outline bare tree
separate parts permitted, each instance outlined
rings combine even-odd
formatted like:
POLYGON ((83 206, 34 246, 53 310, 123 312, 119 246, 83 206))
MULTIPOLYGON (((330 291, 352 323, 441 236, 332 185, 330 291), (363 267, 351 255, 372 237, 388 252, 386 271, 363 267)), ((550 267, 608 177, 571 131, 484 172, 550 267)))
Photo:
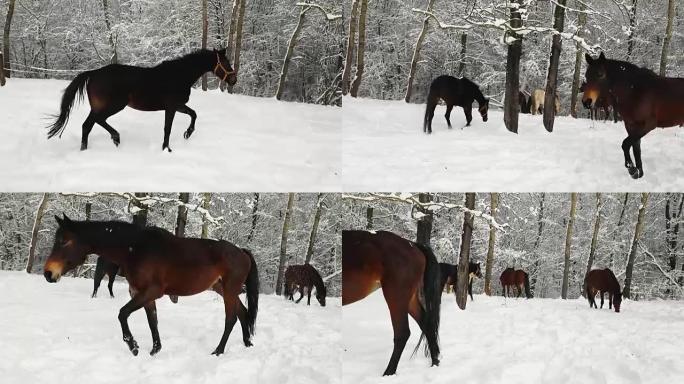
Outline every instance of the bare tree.
POLYGON ((562 33, 564 28, 564 20, 566 0, 559 0, 555 6, 553 27, 559 34, 553 34, 550 60, 549 65, 545 96, 545 101, 543 115, 543 124, 548 132, 552 132, 555 118, 555 102, 557 94, 557 88, 558 70, 562 48, 562 45, 560 33, 562 33))
POLYGON ((4 63, 4 58, 3 53, 4 52, 0 51, 0 86, 4 86, 6 82, 5 78, 4 63))
POLYGON ((668 7, 667 22, 661 55, 659 73, 662 77, 666 75, 668 52, 669 54, 669 48, 672 35, 673 20, 675 15, 675 0, 668 0, 668 7))
POLYGON ((183 203, 178 205, 177 217, 175 231, 175 235, 179 237, 185 237, 185 229, 187 222, 187 207, 183 204, 187 204, 189 201, 189 193, 179 193, 179 201, 183 203))
POLYGON ((574 224, 577 200, 577 193, 571 193, 571 204, 566 233, 564 257, 564 265, 562 286, 561 293, 561 297, 566 300, 568 297, 569 272, 572 241, 572 237, 574 224))
POLYGON ((464 217, 462 229, 460 253, 459 258, 457 274, 456 295, 456 301, 459 308, 465 311, 467 300, 468 288, 468 277, 471 243, 474 221, 474 217, 471 211, 474 210, 475 204, 475 193, 466 193, 465 200, 465 208, 469 210, 464 211, 464 217))
MULTIPOLYGON (((202 193, 202 201, 201 205, 204 210, 208 211, 210 207, 212 195, 211 193, 202 193)), ((205 216, 203 218, 201 230, 201 238, 205 239, 208 238, 209 222, 208 218, 205 216)))
MULTIPOLYGON (((417 222, 417 227, 416 242, 422 244, 429 246, 430 244, 431 235, 433 222, 433 215, 432 211, 428 208, 423 207, 419 206, 417 208, 420 213, 420 216, 417 222)), ((419 193, 419 203, 428 203, 432 201, 431 195, 426 193, 419 193)))
POLYGON ((314 246, 321 216, 322 211, 323 201, 325 194, 319 193, 316 201, 314 217, 310 233, 305 260, 305 264, 309 264, 313 256, 314 246))
POLYGON ((368 0, 361 0, 360 12, 358 22, 358 34, 359 32, 357 53, 356 70, 355 76, 351 85, 350 94, 353 97, 357 97, 365 68, 365 62, 364 58, 365 54, 366 36, 366 28, 367 6, 368 0))
POLYGON ((135 208, 133 215, 133 224, 134 224, 140 227, 144 227, 147 225, 148 207, 145 203, 141 202, 139 199, 147 196, 146 193, 137 192, 133 194, 137 199, 132 200, 131 203, 135 208))
POLYGON ((668 194, 666 199, 665 214, 666 238, 666 243, 669 256, 669 263, 670 271, 676 270, 677 259, 678 237, 682 214, 682 210, 684 207, 684 194, 668 194), (677 205, 677 198, 679 198, 678 208, 673 209, 673 205, 677 205))
MULTIPOLYGON (((207 0, 201 0, 202 12, 202 35, 201 48, 206 50, 207 46, 208 22, 207 11, 207 0)), ((202 84, 202 90, 205 91, 207 90, 207 75, 206 73, 202 75, 201 86, 202 84)))
POLYGON ((35 256, 35 252, 37 245, 38 238, 38 234, 42 219, 46 210, 49 198, 49 193, 44 193, 36 211, 31 237, 29 248, 29 253, 26 268, 26 273, 32 273, 35 256))
MULTIPOLYGON (((575 45, 576 49, 573 80, 571 92, 571 103, 570 112, 572 117, 577 118, 577 105, 581 76, 581 71, 583 59, 583 52, 584 52, 580 43, 576 41, 575 45)), ((579 11, 578 16, 578 28, 577 33, 580 38, 583 34, 586 23, 586 15, 585 11, 586 5, 583 0, 574 0, 579 11)))
POLYGON ((288 193, 287 207, 285 212, 285 216, 283 222, 281 239, 280 252, 278 271, 275 290, 277 295, 281 295, 282 291, 282 288, 284 272, 287 256, 287 246, 288 234, 291 218, 294 199, 294 193, 288 193))
MULTIPOLYGON (((496 230, 493 225, 490 224, 489 229, 488 249, 487 252, 485 272, 484 291, 486 295, 490 296, 492 295, 491 284, 492 267, 493 267, 494 250, 496 242, 496 230)), ((496 214, 498 203, 499 197, 499 193, 490 193, 490 215, 496 220, 496 214)))
POLYGON ((466 68, 466 64, 467 44, 468 36, 467 32, 463 32, 460 38, 461 48, 459 57, 458 76, 463 78, 465 75, 466 68))
POLYGON ((251 241, 254 237, 256 227, 258 218, 259 195, 259 193, 254 193, 254 196, 252 206, 252 221, 250 231, 247 240, 247 242, 251 242, 251 241))
POLYGON ((7 78, 11 77, 10 50, 10 36, 11 24, 14 12, 15 4, 16 0, 8 0, 8 9, 6 14, 6 18, 4 27, 3 42, 3 54, 4 60, 3 64, 6 71, 5 75, 7 78))
POLYGON ((637 8, 637 0, 632 0, 632 4, 629 10, 629 24, 630 24, 628 32, 627 40, 628 44, 627 53, 627 61, 630 61, 633 52, 634 46, 634 41, 635 43, 634 37, 636 26, 637 20, 636 22, 637 8))
POLYGON ((368 230, 372 230, 373 226, 373 207, 370 207, 370 206, 366 208, 366 229, 368 230))
POLYGON ((633 240, 630 249, 625 274, 623 294, 626 298, 631 298, 631 287, 632 277, 635 259, 636 258, 637 246, 643 230, 644 218, 646 207, 648 202, 649 194, 647 193, 641 193, 641 203, 639 209, 633 240))
MULTIPOLYGON (((507 39, 513 40, 508 43, 507 54, 505 92, 504 105, 504 122, 507 129, 512 132, 517 133, 518 129, 519 105, 519 88, 520 60, 522 53, 522 37, 518 35, 515 31, 506 32, 507 39)), ((512 28, 522 28, 522 20, 520 10, 521 0, 511 0, 511 15, 510 24, 512 28)))
POLYGON ((546 194, 541 192, 541 195, 538 213, 537 226, 537 234, 533 248, 533 253, 536 257, 534 264, 534 269, 532 272, 531 284, 531 288, 533 291, 536 290, 536 286, 540 270, 541 265, 541 259, 542 259, 538 253, 539 247, 541 243, 542 236, 544 224, 544 216, 545 198, 546 194))
POLYGON ((347 43, 344 67, 342 81, 342 90, 344 96, 349 92, 352 66, 355 44, 356 29, 358 22, 358 8, 359 0, 352 0, 351 11, 349 22, 349 29, 347 37, 347 43))
MULTIPOLYGON (((420 59, 420 52, 424 40, 429 28, 429 22, 430 16, 426 15, 423 20, 423 24, 417 40, 415 44, 408 77, 405 97, 404 99, 406 103, 410 102, 412 91, 413 84, 417 67, 417 64, 420 59)), ((431 12, 435 0, 428 0, 427 5, 426 12, 431 12)))
POLYGON ((115 40, 111 24, 112 24, 110 11, 109 7, 108 0, 102 0, 103 9, 104 13, 104 18, 105 24, 107 28, 109 45, 112 52, 110 60, 110 63, 114 64, 118 64, 118 56, 116 40, 115 40))

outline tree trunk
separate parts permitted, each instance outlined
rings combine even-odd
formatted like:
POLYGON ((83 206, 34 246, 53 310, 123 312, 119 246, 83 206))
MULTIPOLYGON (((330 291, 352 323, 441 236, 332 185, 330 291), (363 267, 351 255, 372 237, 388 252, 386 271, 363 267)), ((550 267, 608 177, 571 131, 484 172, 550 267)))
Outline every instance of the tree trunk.
MULTIPOLYGON (((430 247, 430 242, 432 229, 433 219, 433 212, 430 210, 418 207, 418 211, 423 215, 417 220, 417 229, 416 242, 430 247)), ((419 202, 424 203, 430 203, 432 199, 431 195, 426 193, 419 193, 419 202)))
POLYGON ((461 42, 461 49, 459 58, 458 75, 460 77, 465 77, 466 65, 467 43, 468 34, 464 31, 461 35, 460 44, 461 42))
POLYGON ((632 0, 632 5, 629 11, 629 20, 630 26, 627 38, 628 42, 627 57, 626 61, 630 61, 633 52, 634 46, 634 32, 636 28, 637 0, 632 0))
MULTIPOLYGON (((582 61, 583 57, 583 50, 581 45, 578 41, 575 45, 576 49, 574 72, 571 93, 571 103, 570 112, 572 117, 576 118, 578 117, 577 110, 578 105, 577 104, 581 78, 582 61)), ((577 35, 581 38, 583 35, 583 31, 586 24, 586 15, 583 11, 585 10, 586 6, 584 1, 575 0, 576 6, 579 10, 578 19, 578 28, 577 35)))
POLYGON ((258 219, 258 214, 259 196, 260 198, 259 193, 254 193, 254 196, 252 210, 252 221, 249 236, 248 234, 247 243, 251 242, 254 237, 256 227, 258 219))
POLYGON ((291 36, 289 41, 288 46, 281 71, 275 97, 278 100, 280 100, 284 91, 286 77, 289 69, 290 62, 293 52, 295 46, 302 28, 303 24, 305 20, 305 14, 309 8, 307 7, 303 7, 299 15, 298 22, 291 36))
POLYGON ((361 4, 358 25, 358 38, 357 59, 355 76, 351 85, 350 94, 353 97, 357 97, 365 67, 364 54, 365 56, 366 34, 366 28, 367 6, 368 0, 361 0, 361 4))
MULTIPOLYGON (((237 74, 239 70, 240 64, 240 59, 242 39, 242 34, 244 21, 245 9, 245 5, 247 0, 239 0, 239 9, 236 26, 235 35, 235 46, 233 50, 233 69, 237 74)), ((232 92, 232 86, 228 85, 229 92, 233 93, 232 92)))
MULTIPOLYGON (((201 48, 206 50, 207 46, 208 22, 207 13, 207 0, 201 0, 202 12, 202 35, 201 48)), ((207 91, 207 75, 206 73, 202 75, 201 85, 203 91, 207 91)))
POLYGON ((0 86, 4 86, 6 82, 5 78, 4 67, 4 59, 3 52, 0 52, 0 86))
MULTIPOLYGON (((185 229, 187 222, 187 207, 184 205, 179 205, 178 207, 176 224, 175 231, 175 235, 179 237, 185 237, 185 229)), ((179 201, 186 204, 189 202, 189 193, 179 193, 179 201)))
MULTIPOLYGON (((594 260, 600 226, 601 214, 600 215, 601 205, 601 193, 596 193, 596 203, 595 218, 590 247, 590 251, 587 263, 585 276, 591 271, 594 260)), ((584 296, 586 291, 586 287, 583 282, 582 292, 580 293, 584 296)))
POLYGON ((342 82, 342 92, 344 96, 349 92, 351 73, 355 43, 356 28, 358 21, 358 6, 359 0, 352 0, 351 12, 349 24, 349 30, 347 38, 347 43, 345 61, 342 82))
MULTIPOLYGON (((233 4, 231 10, 231 16, 229 26, 229 30, 227 38, 227 43, 226 47, 228 52, 232 53, 234 50, 234 39, 235 31, 237 24, 237 19, 239 14, 240 0, 233 0, 233 4)), ((229 93, 232 93, 232 87, 227 85, 225 82, 221 82, 220 86, 222 91, 225 87, 229 93)))
POLYGON ((677 195, 668 193, 666 202, 665 213, 666 218, 665 222, 666 230, 666 250, 667 248, 669 258, 668 263, 671 271, 676 270, 677 260, 678 236, 682 211, 684 201, 684 194, 679 194, 680 199, 678 208, 673 213, 672 204, 677 205, 676 201, 677 195))
MULTIPOLYGON (((141 228, 146 226, 147 224, 148 206, 142 203, 137 200, 133 200, 133 204, 137 209, 133 216, 133 223, 141 228)), ((134 195, 139 198, 147 196, 147 193, 142 193, 136 192, 134 195)))
MULTIPOLYGON (((627 205, 629 194, 625 193, 624 199, 619 217, 615 231, 613 233, 612 241, 615 242, 615 239, 617 235, 620 231, 622 226, 624 215, 627 205)), ((615 252, 611 251, 610 260, 610 267, 611 269, 615 269, 614 262, 614 253, 615 252)))
POLYGON ((108 33, 108 39, 110 47, 112 51, 112 55, 110 61, 111 64, 118 64, 118 56, 116 43, 113 34, 111 24, 111 17, 108 2, 108 0, 102 0, 103 9, 104 13, 104 18, 108 33))
POLYGON ((41 222, 47 207, 47 205, 49 198, 49 193, 44 193, 37 209, 34 221, 29 248, 28 261, 27 259, 26 272, 28 273, 32 273, 35 256, 35 251, 37 246, 38 238, 38 234, 41 222))
MULTIPOLYGON (((417 40, 415 44, 410 69, 405 96, 405 102, 410 102, 412 91, 413 84, 415 77, 415 73, 417 68, 417 64, 420 58, 420 52, 425 37, 428 31, 429 27, 429 21, 430 17, 426 15, 423 20, 423 24, 417 40)), ((431 12, 433 5, 435 0, 428 0, 426 11, 431 12)))
POLYGON ((373 226, 373 207, 367 207, 366 212, 366 221, 367 219, 366 228, 368 230, 372 230, 373 226))
POLYGON ((532 291, 536 291, 536 286, 538 279, 539 273, 541 266, 541 261, 542 257, 538 254, 538 250, 542 239, 544 214, 545 193, 542 193, 541 196, 539 208, 538 221, 537 235, 533 247, 533 254, 535 257, 534 270, 532 271, 531 286, 532 291))
MULTIPOLYGON (((484 291, 486 295, 490 296, 492 295, 491 284, 491 278, 493 263, 495 243, 496 243, 496 229, 490 222, 489 231, 488 249, 487 252, 485 274, 484 291)), ((490 196, 491 203, 490 204, 490 215, 496 220, 496 214, 498 203, 499 197, 498 193, 491 193, 490 196)))
POLYGON ((563 277, 561 295, 562 299, 567 299, 568 297, 569 272, 572 240, 572 236, 575 218, 576 207, 577 201, 577 193, 571 193, 571 206, 568 221, 565 244, 563 277))
MULTIPOLYGON (((553 34, 552 43, 551 54, 546 85, 545 100, 543 115, 543 122, 545 127, 548 132, 552 132, 556 113, 555 109, 556 103, 558 70, 562 46, 561 36, 558 34, 553 34)), ((564 26, 564 15, 566 0, 559 0, 555 7, 554 16, 554 23, 553 27, 557 32, 562 33, 564 26)))
POLYGON ((319 225, 322 209, 324 194, 319 192, 317 199, 315 211, 314 218, 311 230, 305 260, 305 264, 309 264, 312 258, 314 250, 314 246, 319 225))
POLYGON ((287 209, 286 207, 285 216, 283 222, 281 239, 279 264, 275 290, 277 295, 281 295, 282 291, 283 278, 284 272, 287 256, 287 244, 288 234, 290 223, 294 198, 294 193, 289 193, 288 196, 287 209))
POLYGON ((13 16, 15 5, 15 0, 9 0, 8 4, 8 8, 4 27, 3 42, 3 52, 5 73, 5 77, 10 78, 11 76, 10 51, 10 36, 11 24, 13 16))
POLYGON ((666 75, 667 62, 667 58, 669 51, 669 47, 672 36, 673 19, 675 15, 675 0, 668 0, 668 11, 667 22, 661 55, 659 73, 662 77, 666 75))
MULTIPOLYGON (((211 193, 202 193, 202 201, 201 205, 203 209, 204 209, 208 212, 210 207, 212 195, 211 193)), ((201 238, 204 239, 208 238, 209 226, 209 220, 205 217, 203 217, 203 220, 201 230, 201 238)))
MULTIPOLYGON (((510 33, 508 37, 516 40, 508 44, 507 54, 506 73, 504 108, 504 122, 506 127, 510 132, 517 133, 518 129, 519 105, 519 86, 520 60, 522 52, 522 37, 514 33, 510 33)), ((522 21, 520 13, 517 8, 511 8, 511 26, 515 28, 522 28, 522 21)), ((520 0, 511 0, 511 3, 520 5, 520 0)))
MULTIPOLYGON (((468 284, 469 258, 474 219, 473 215, 469 212, 464 212, 464 219, 462 228, 461 245, 457 273, 456 296, 456 301, 459 308, 465 311, 466 307, 468 290, 468 284)), ((475 204, 475 193, 466 193, 465 200, 465 207, 471 210, 474 210, 475 204)))
POLYGON ((624 297, 631 298, 631 286, 633 269, 637 251, 637 246, 643 229, 644 217, 649 195, 648 193, 641 193, 641 203, 639 209, 634 235, 628 258, 628 262, 626 268, 623 293, 624 297))

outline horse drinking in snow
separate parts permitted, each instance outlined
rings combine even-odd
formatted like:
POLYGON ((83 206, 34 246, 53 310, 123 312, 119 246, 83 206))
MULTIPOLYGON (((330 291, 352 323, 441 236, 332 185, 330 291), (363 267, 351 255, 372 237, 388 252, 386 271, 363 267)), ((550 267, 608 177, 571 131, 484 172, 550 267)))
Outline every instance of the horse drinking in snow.
POLYGON ((299 303, 302 299, 304 295, 304 290, 306 290, 308 295, 307 301, 307 305, 310 305, 311 293, 314 286, 316 287, 316 298, 321 306, 325 306, 326 300, 326 288, 322 278, 318 271, 309 264, 302 265, 289 265, 285 272, 285 299, 294 300, 293 297, 295 290, 298 290, 300 294, 300 298, 295 301, 299 303))
POLYGON ((472 104, 476 99, 479 105, 478 110, 481 115, 484 122, 488 120, 489 99, 484 97, 477 84, 466 78, 461 79, 446 75, 442 75, 433 80, 430 86, 424 120, 424 132, 428 133, 432 133, 431 125, 435 109, 440 99, 445 101, 447 108, 445 116, 449 128, 451 128, 450 115, 454 105, 462 107, 464 111, 466 119, 466 126, 470 126, 472 119, 472 104))
POLYGON ((529 277, 527 273, 522 270, 517 270, 509 267, 503 271, 500 277, 500 282, 502 286, 503 296, 506 297, 508 292, 508 297, 511 297, 511 289, 517 291, 516 298, 521 296, 523 287, 524 287, 526 295, 528 299, 533 297, 530 290, 529 277))
POLYGON ((604 306, 604 293, 608 292, 609 308, 615 305, 615 312, 620 312, 620 307, 622 299, 622 293, 617 279, 611 270, 607 268, 605 269, 598 269, 589 271, 585 277, 585 286, 587 298, 591 307, 598 308, 595 301, 596 293, 600 292, 601 298, 601 308, 604 306))

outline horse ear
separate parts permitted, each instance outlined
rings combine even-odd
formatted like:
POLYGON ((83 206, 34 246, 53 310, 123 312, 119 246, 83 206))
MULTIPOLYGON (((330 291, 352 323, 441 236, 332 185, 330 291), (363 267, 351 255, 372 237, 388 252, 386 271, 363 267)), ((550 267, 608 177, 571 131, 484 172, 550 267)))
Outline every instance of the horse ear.
POLYGON ((606 58, 604 52, 601 52, 598 59, 599 61, 603 61, 607 59, 606 58))
POLYGON ((66 225, 69 225, 73 223, 73 221, 65 214, 63 214, 63 219, 62 223, 66 225))
POLYGON ((590 55, 587 53, 585 53, 585 59, 588 64, 592 64, 594 60, 591 55, 590 55))
POLYGON ((225 48, 223 48, 217 51, 220 54, 225 56, 226 54, 227 49, 225 48))
POLYGON ((56 221, 60 227, 63 225, 63 219, 56 215, 54 215, 54 217, 56 221))

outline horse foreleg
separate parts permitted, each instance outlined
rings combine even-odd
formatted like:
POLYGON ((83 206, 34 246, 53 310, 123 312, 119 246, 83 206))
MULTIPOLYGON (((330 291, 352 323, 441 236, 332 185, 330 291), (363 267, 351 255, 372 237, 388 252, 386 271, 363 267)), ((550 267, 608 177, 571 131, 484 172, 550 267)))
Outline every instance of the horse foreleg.
POLYGON ((621 146, 624 154, 625 166, 630 174, 631 176, 631 174, 636 172, 636 170, 632 161, 630 153, 630 148, 632 147, 633 143, 633 139, 630 135, 628 137, 624 139, 621 146))
POLYGON ((104 261, 105 260, 100 257, 98 257, 96 264, 95 274, 93 279, 94 287, 91 297, 95 298, 101 282, 106 273, 104 266, 104 261))
POLYGON ((473 300, 472 289, 472 278, 471 281, 469 283, 468 288, 468 292, 470 296, 472 302, 474 299, 473 300))
POLYGON ((641 138, 634 140, 633 147, 636 167, 635 169, 635 173, 629 172, 633 179, 637 179, 643 177, 644 172, 643 172, 640 143, 641 138))
MULTIPOLYGON (((237 301, 239 301, 238 295, 224 287, 225 292, 224 297, 225 322, 223 334, 218 345, 212 354, 218 356, 224 353, 227 340, 237 320, 237 301)), ((237 292, 239 292, 238 288, 237 292)))
POLYGON ((133 354, 137 356, 138 352, 138 345, 131 333, 127 321, 130 314, 141 308, 147 303, 160 297, 161 295, 158 289, 152 288, 148 288, 143 292, 134 293, 131 291, 133 298, 121 308, 118 317, 122 329, 123 339, 133 354))
POLYGON ((453 107, 453 105, 447 105, 447 109, 445 115, 446 120, 448 125, 448 128, 452 128, 452 126, 450 120, 450 115, 452 111, 453 107))
POLYGON ((189 139, 195 129, 195 123, 197 116, 196 112, 190 108, 186 105, 182 105, 177 108, 176 111, 182 113, 189 115, 191 119, 190 125, 184 133, 184 137, 185 139, 189 139))
POLYGON ((165 112, 164 136, 162 150, 168 150, 168 152, 172 152, 172 151, 169 145, 169 139, 171 131, 173 121, 175 114, 175 109, 167 109, 165 112))
POLYGON ((300 285, 298 288, 298 289, 300 296, 300 297, 294 302, 298 304, 302 299, 304 295, 303 287, 300 285))
POLYGON ((601 301, 600 309, 601 308, 602 310, 604 303, 604 291, 600 291, 601 301))
POLYGON ((308 287, 307 290, 308 291, 307 294, 308 295, 307 300, 307 305, 310 305, 311 293, 312 289, 313 289, 312 287, 308 287))
POLYGON ((82 139, 81 146, 80 150, 86 150, 88 145, 88 137, 95 123, 95 117, 93 112, 91 111, 82 125, 82 139))
POLYGON ((119 268, 118 267, 114 268, 108 272, 109 281, 108 282, 108 288, 110 295, 111 298, 114 298, 113 289, 113 285, 119 268))
POLYGON ((612 309, 612 304, 613 294, 612 292, 608 292, 609 308, 610 309, 612 309))
POLYGON ((471 125, 472 117, 472 106, 467 106, 463 108, 466 119, 466 126, 470 126, 471 125))
POLYGON ((157 325, 158 325, 157 314, 155 301, 153 300, 144 305, 145 310, 148 322, 151 332, 152 336, 153 344, 152 350, 150 351, 150 355, 154 355, 161 350, 161 345, 160 338, 157 325))
POLYGON ((246 317, 247 313, 247 310, 243 303, 239 300, 237 300, 237 316, 241 326, 243 338, 243 342, 246 347, 250 347, 253 346, 251 339, 251 335, 250 335, 247 321, 246 317))

